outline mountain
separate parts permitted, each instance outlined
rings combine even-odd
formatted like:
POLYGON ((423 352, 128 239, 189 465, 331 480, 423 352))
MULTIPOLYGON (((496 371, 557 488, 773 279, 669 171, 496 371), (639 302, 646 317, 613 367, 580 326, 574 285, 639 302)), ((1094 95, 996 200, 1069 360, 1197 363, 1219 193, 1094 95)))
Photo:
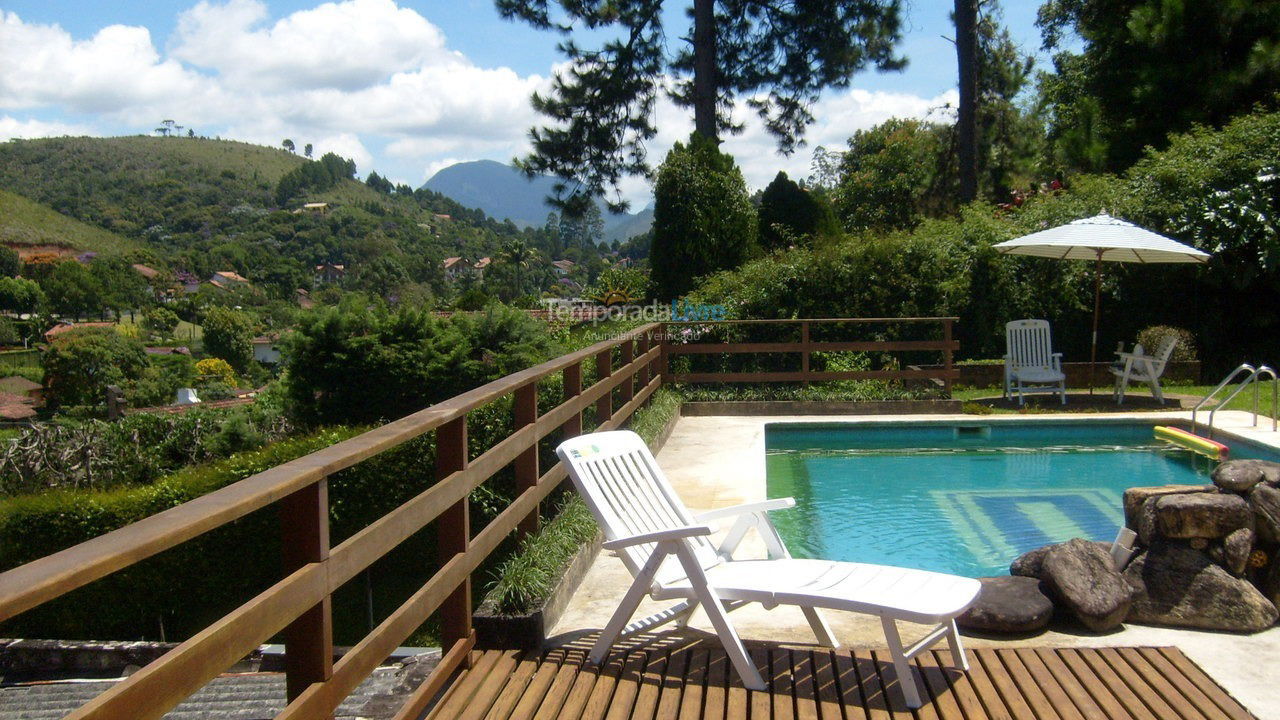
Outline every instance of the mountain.
MULTIPOLYGON (((495 219, 508 219, 520 227, 536 227, 544 224, 549 213, 553 211, 545 202, 545 197, 554 194, 555 177, 540 176, 530 179, 514 167, 490 160, 480 160, 454 164, 439 171, 426 182, 423 187, 446 196, 464 206, 478 208, 495 219)), ((652 209, 633 214, 613 214, 601 207, 605 223, 605 241, 622 240, 647 231, 652 219, 652 209)))

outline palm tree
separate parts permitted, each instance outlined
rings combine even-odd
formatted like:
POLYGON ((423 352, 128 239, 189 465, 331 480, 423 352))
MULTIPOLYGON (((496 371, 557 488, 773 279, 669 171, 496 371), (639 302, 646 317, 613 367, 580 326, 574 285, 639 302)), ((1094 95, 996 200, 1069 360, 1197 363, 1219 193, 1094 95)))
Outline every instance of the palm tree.
POLYGON ((498 254, 502 262, 510 265, 514 272, 517 297, 523 295, 524 270, 528 268, 531 262, 536 256, 536 251, 531 248, 522 240, 511 240, 504 244, 498 254))

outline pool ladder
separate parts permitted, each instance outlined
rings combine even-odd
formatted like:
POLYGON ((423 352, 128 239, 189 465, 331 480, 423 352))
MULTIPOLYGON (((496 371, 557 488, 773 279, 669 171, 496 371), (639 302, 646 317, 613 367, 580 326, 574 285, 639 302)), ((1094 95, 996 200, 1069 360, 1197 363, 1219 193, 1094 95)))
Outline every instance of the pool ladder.
POLYGON ((1243 373, 1248 373, 1246 377, 1221 401, 1210 410, 1206 437, 1211 439, 1213 434, 1215 412, 1225 406, 1250 384, 1254 387, 1253 400, 1253 426, 1256 427, 1258 423, 1259 382, 1268 376, 1273 384, 1273 394, 1271 410, 1271 416, 1273 420, 1273 433, 1278 429, 1277 410, 1280 405, 1280 381, 1275 370, 1266 364, 1256 368, 1248 363, 1242 363, 1225 378, 1214 390, 1199 401, 1192 410, 1192 433, 1197 432, 1197 412, 1228 385, 1243 373))

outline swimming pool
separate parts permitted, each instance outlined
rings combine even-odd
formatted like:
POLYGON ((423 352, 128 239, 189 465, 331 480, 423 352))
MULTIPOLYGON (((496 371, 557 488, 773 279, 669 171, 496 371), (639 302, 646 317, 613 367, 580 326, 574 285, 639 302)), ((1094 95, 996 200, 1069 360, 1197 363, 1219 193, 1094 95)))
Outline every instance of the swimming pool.
MULTIPOLYGON (((1153 440, 1152 423, 1092 423, 854 424, 778 423, 765 426, 768 497, 796 497, 798 507, 774 514, 781 533, 795 556, 902 565, 975 577, 1007 573, 1009 562, 1024 551, 1074 537, 1111 541, 1123 523, 1122 492, 1132 486, 1205 483, 1215 463, 1193 453, 1153 440)), ((1232 443, 1232 456, 1280 459, 1260 448, 1232 443)))

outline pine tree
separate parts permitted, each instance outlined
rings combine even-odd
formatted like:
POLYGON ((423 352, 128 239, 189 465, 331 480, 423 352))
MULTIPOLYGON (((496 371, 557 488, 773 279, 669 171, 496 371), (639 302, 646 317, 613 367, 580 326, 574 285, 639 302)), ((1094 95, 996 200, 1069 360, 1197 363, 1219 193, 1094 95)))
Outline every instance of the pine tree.
POLYGON ((555 174, 559 179, 553 204, 576 213, 585 209, 591 198, 613 190, 612 210, 626 208, 616 193, 622 176, 650 173, 644 144, 655 136, 654 111, 659 92, 668 92, 677 103, 693 110, 696 131, 717 144, 722 133, 742 130, 730 118, 734 99, 744 95, 785 154, 794 151, 813 118, 809 108, 825 87, 847 87, 853 74, 871 65, 882 70, 901 69, 906 61, 893 53, 900 36, 900 0, 693 0, 685 46, 669 58, 662 0, 495 0, 501 16, 569 36, 576 30, 602 31, 617 37, 596 49, 585 49, 568 37, 559 46, 570 62, 569 70, 555 74, 550 95, 534 94, 533 106, 551 122, 529 132, 534 152, 518 163, 527 174, 555 174), (664 82, 674 75, 674 88, 664 89, 664 82))

